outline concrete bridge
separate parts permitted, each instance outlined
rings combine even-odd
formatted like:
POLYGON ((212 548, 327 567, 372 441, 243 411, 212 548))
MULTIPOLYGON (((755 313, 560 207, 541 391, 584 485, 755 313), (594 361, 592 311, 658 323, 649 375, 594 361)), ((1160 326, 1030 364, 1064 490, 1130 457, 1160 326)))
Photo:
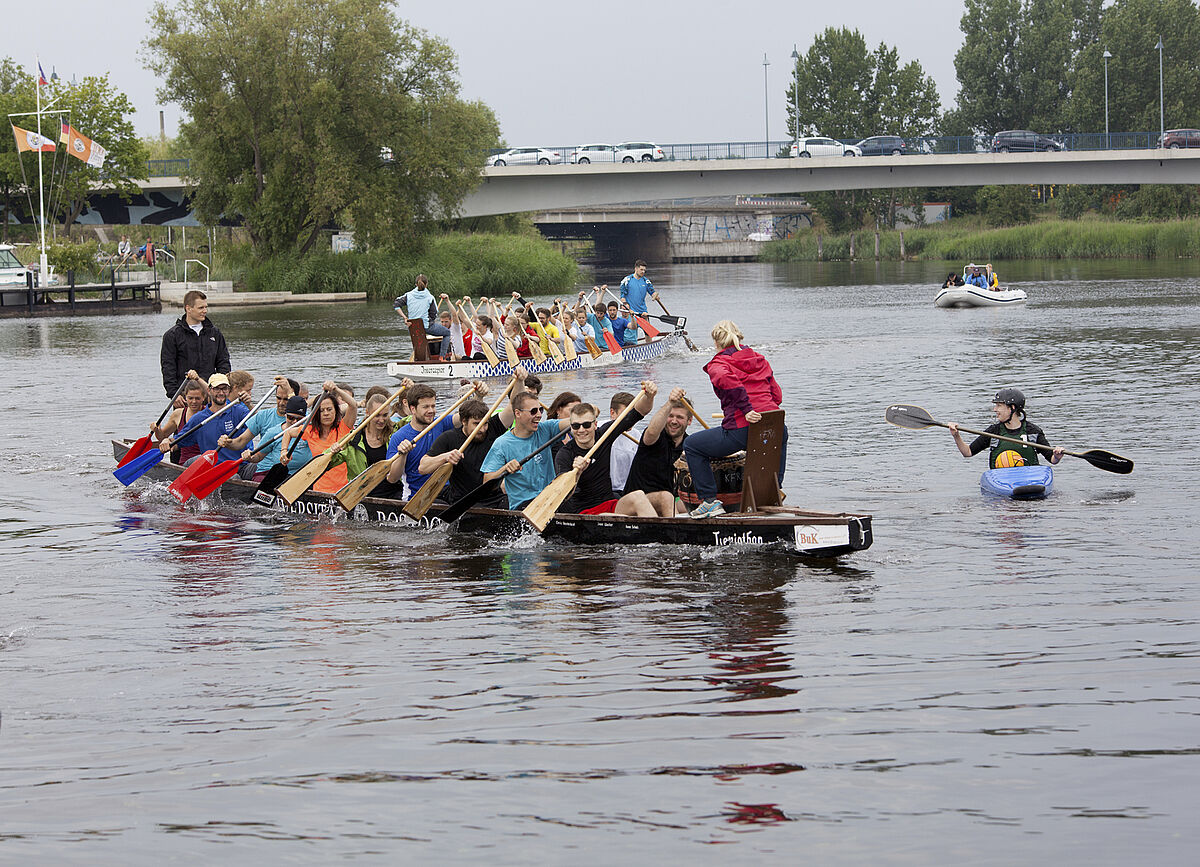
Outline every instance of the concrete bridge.
MULTIPOLYGON (((614 218, 611 206, 625 203, 717 197, 741 197, 748 193, 798 195, 821 190, 1025 184, 1118 184, 1123 183, 1200 184, 1200 150, 1131 149, 1127 150, 1089 150, 1031 154, 937 154, 858 158, 836 157, 804 159, 686 159, 649 163, 498 167, 482 169, 483 181, 464 201, 460 215, 470 217, 532 211, 551 237, 566 224, 599 226, 597 238, 613 232, 612 223, 624 222, 627 237, 636 223, 664 225, 669 219, 626 210, 621 218, 614 218), (553 212, 570 212, 571 216, 552 217, 553 212)), ((185 198, 185 186, 179 177, 159 177, 140 183, 144 194, 127 204, 114 195, 99 197, 79 221, 83 224, 199 226, 185 198)), ((664 259, 663 253, 649 253, 645 258, 664 259)))

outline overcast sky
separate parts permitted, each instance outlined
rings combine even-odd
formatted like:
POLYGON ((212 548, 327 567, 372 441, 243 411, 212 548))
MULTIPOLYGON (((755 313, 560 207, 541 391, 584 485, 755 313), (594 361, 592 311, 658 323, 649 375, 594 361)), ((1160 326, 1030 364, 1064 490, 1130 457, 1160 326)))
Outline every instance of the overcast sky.
MULTIPOLYGON (((399 16, 447 41, 458 54, 463 96, 484 101, 494 110, 508 144, 562 146, 594 141, 651 140, 658 143, 762 141, 766 117, 771 139, 783 139, 793 43, 803 56, 816 34, 830 26, 858 28, 872 49, 882 42, 898 47, 901 64, 916 59, 937 82, 945 109, 958 92, 952 59, 961 43, 962 0, 934 0, 916 5, 882 0, 815 3, 747 3, 736 0, 590 0, 583 2, 532 3, 527 0, 448 0, 438 3, 401 2, 396 7, 399 16), (769 60, 764 87, 763 52, 769 60)), ((134 122, 139 134, 157 134, 159 109, 165 109, 167 135, 174 135, 180 117, 177 107, 158 104, 156 79, 138 58, 146 33, 143 23, 153 0, 70 0, 55 5, 53 15, 33 3, 10 4, 4 15, 9 56, 31 69, 37 52, 48 76, 53 68, 64 78, 109 72, 114 85, 127 94, 138 109, 134 122)))

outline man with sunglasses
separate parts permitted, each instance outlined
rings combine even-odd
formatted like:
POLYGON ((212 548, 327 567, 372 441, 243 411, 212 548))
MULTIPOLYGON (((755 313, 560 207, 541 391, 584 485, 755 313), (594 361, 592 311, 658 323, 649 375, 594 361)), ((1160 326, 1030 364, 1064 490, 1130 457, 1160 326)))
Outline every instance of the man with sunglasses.
POLYGON ((546 419, 537 397, 528 392, 520 392, 512 400, 514 419, 513 428, 495 440, 481 466, 484 483, 505 475, 503 483, 509 509, 520 510, 539 494, 555 479, 554 466, 548 454, 542 451, 521 467, 521 462, 543 445, 570 427, 567 419, 546 419))
MULTIPOLYGON (((220 411, 231 400, 231 388, 228 378, 222 373, 214 373, 208 380, 209 403, 206 408, 195 414, 189 422, 189 426, 197 426, 196 430, 176 442, 180 446, 194 444, 199 447, 201 453, 216 449, 219 461, 239 459, 240 454, 227 448, 220 448, 218 440, 221 436, 231 434, 241 421, 249 415, 249 409, 237 397, 237 403, 221 414, 221 418, 214 423, 199 427, 206 419, 220 411)), ((185 463, 190 464, 200 456, 198 455, 185 463)))
POLYGON ((579 471, 579 480, 573 493, 561 507, 561 511, 588 514, 614 514, 653 517, 658 513, 642 490, 632 490, 619 497, 614 492, 611 479, 612 448, 616 439, 652 410, 657 384, 648 380, 641 383, 642 389, 633 401, 633 408, 618 421, 614 419, 597 428, 598 409, 590 404, 580 403, 572 408, 569 420, 571 439, 559 450, 554 463, 558 475, 574 469, 579 471), (615 429, 590 459, 584 457, 610 428, 615 429))

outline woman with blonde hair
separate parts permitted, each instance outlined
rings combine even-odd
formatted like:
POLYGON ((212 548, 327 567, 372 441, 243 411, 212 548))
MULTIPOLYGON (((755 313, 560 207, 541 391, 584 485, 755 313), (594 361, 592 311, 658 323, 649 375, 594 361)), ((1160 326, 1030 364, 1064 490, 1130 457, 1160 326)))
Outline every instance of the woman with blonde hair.
MULTIPOLYGON (((717 495, 716 479, 711 467, 711 460, 729 456, 746 449, 749 425, 760 420, 763 413, 780 409, 782 393, 767 359, 743 343, 744 335, 734 322, 723 319, 713 327, 711 334, 717 353, 704 368, 721 403, 724 414, 721 426, 695 432, 684 440, 683 449, 700 503, 689 515, 699 518, 720 516, 725 510, 717 495)), ((788 434, 785 426, 778 480, 782 487, 786 463, 786 446, 788 434)))

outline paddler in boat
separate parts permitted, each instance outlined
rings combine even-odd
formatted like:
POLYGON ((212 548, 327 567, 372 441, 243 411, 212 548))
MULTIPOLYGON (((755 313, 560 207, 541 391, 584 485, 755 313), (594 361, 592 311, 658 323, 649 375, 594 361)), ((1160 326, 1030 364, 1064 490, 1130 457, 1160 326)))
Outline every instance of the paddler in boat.
MULTIPOLYGON (((993 411, 997 419, 996 423, 985 428, 985 434, 998 434, 1046 446, 1050 446, 1041 428, 1027 420, 1025 412, 1025 397, 1018 389, 1010 387, 998 389, 993 399, 993 411)), ((955 423, 950 422, 947 426, 961 454, 967 459, 990 447, 989 464, 991 469, 1039 464, 1038 450, 1032 447, 993 439, 987 435, 980 435, 968 445, 962 438, 955 423)), ((1058 464, 1063 454, 1063 449, 1055 447, 1049 459, 1050 464, 1058 464)))
POLYGON ((947 277, 945 282, 942 284, 942 288, 960 287, 964 285, 964 281, 961 275, 956 272, 950 272, 947 277))
POLYGON ((968 273, 965 282, 969 285, 984 289, 988 289, 988 278, 984 271, 983 266, 972 263, 967 268, 968 273))
MULTIPOLYGON (((409 498, 422 487, 429 474, 419 472, 421 459, 427 455, 438 436, 447 431, 461 426, 462 421, 457 413, 453 413, 438 421, 436 427, 424 433, 437 419, 437 394, 430 386, 419 383, 405 390, 404 395, 412 413, 412 419, 392 434, 388 442, 386 458, 394 460, 385 479, 392 486, 404 485, 404 499, 409 498)), ((477 397, 486 397, 489 388, 482 380, 466 383, 463 390, 474 390, 477 397)))
MULTIPOLYGON (((722 320, 713 327, 711 334, 717 353, 704 368, 721 403, 724 414, 721 426, 699 431, 687 437, 682 446, 700 503, 689 515, 696 518, 715 517, 726 511, 717 496, 717 484, 711 465, 711 460, 732 455, 747 448, 748 426, 759 421, 763 413, 780 409, 782 392, 769 363, 762 355, 741 343, 745 336, 731 320, 722 320)), ((784 426, 778 480, 782 489, 787 459, 788 428, 784 426)))
MULTIPOLYGON (((204 409, 208 399, 206 386, 195 371, 188 371, 186 384, 181 397, 183 404, 180 408, 173 410, 170 416, 162 425, 152 424, 149 430, 155 439, 161 444, 177 431, 185 429, 196 415, 204 409)), ((200 447, 194 441, 185 446, 176 445, 171 455, 172 463, 182 464, 184 460, 189 460, 200 453, 200 447)))
POLYGON ((520 463, 547 442, 569 429, 569 421, 542 417, 543 409, 537 398, 527 392, 522 392, 511 398, 515 421, 511 430, 495 439, 481 467, 484 483, 504 476, 502 485, 507 497, 508 509, 521 510, 555 480, 554 467, 550 456, 544 452, 532 457, 523 467, 520 463))

